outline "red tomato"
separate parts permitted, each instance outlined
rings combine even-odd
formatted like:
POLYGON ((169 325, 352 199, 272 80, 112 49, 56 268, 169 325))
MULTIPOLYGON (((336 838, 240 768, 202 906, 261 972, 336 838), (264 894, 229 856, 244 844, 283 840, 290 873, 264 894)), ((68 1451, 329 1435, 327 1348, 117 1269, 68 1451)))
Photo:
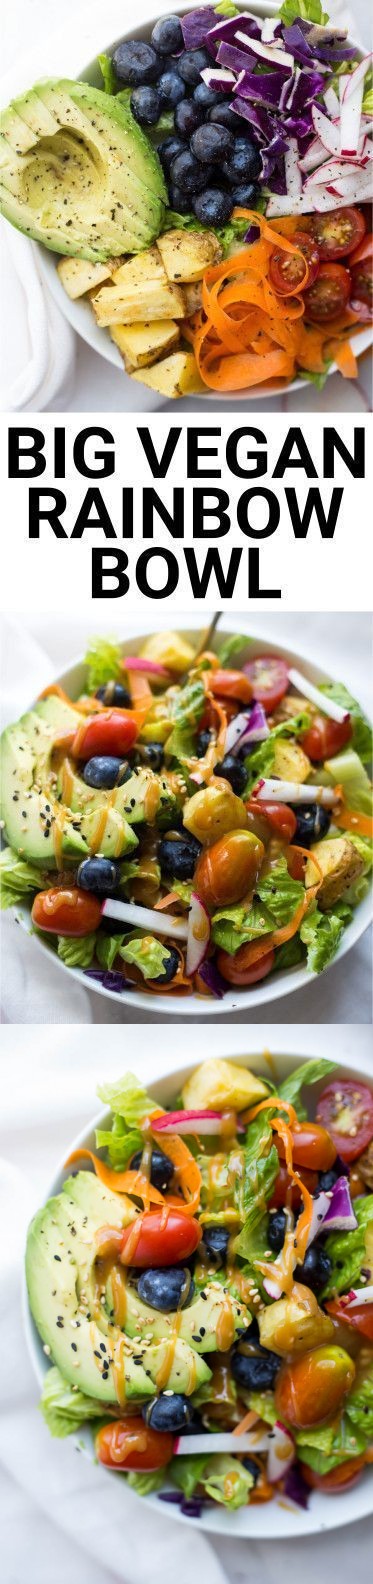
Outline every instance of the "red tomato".
POLYGON ((171 1265, 189 1257, 196 1249, 201 1239, 202 1231, 197 1220, 187 1214, 171 1209, 166 1212, 166 1208, 142 1213, 124 1232, 120 1254, 120 1263, 137 1267, 152 1268, 171 1265))
POLYGON ((345 308, 350 295, 351 281, 349 270, 342 265, 331 263, 320 264, 319 273, 315 282, 304 294, 305 318, 309 321, 323 324, 338 317, 345 308))
POLYGON ((270 654, 257 657, 244 666, 244 670, 251 683, 253 696, 258 702, 262 703, 267 713, 271 714, 277 707, 287 690, 288 684, 288 668, 282 658, 270 654))
POLYGON ((365 259, 373 257, 373 233, 371 232, 365 234, 363 239, 351 255, 349 259, 349 267, 354 268, 356 264, 365 259))
POLYGON ((269 267, 269 276, 275 292, 279 295, 286 295, 299 290, 303 284, 308 287, 312 285, 318 274, 320 259, 319 251, 312 237, 301 231, 292 238, 294 244, 300 251, 296 254, 290 254, 281 249, 275 250, 271 257, 269 267), (308 268, 308 274, 306 279, 305 264, 305 260, 308 268))
POLYGON ((96 1437, 95 1448, 98 1459, 105 1466, 119 1470, 149 1471, 164 1467, 170 1460, 173 1454, 174 1435, 168 1432, 159 1432, 146 1425, 142 1417, 130 1417, 113 1421, 101 1427, 96 1437))
POLYGON ((103 754, 121 755, 126 753, 133 745, 138 734, 138 727, 134 719, 123 710, 115 709, 108 709, 86 719, 79 727, 75 735, 72 746, 72 752, 75 757, 87 760, 92 756, 103 754))
POLYGON ((352 724, 349 716, 344 722, 338 723, 320 715, 316 715, 309 729, 302 738, 302 747, 311 760, 317 762, 332 758, 352 738, 352 724))
MULTIPOLYGON (((295 813, 289 806, 283 803, 271 802, 267 803, 260 801, 260 814, 265 817, 269 824, 287 843, 292 841, 295 834, 297 822, 295 813)), ((258 813, 258 804, 256 799, 250 799, 246 806, 252 814, 258 813)))
POLYGON ((313 215, 311 222, 311 232, 322 260, 331 261, 346 257, 355 251, 363 239, 366 227, 364 218, 360 210, 354 207, 346 207, 345 209, 335 210, 323 215, 313 215))
POLYGON ((243 986, 254 984, 267 976, 274 966, 275 954, 273 949, 263 952, 255 959, 252 946, 250 942, 248 946, 242 946, 234 956, 223 950, 217 953, 217 967, 223 978, 232 985, 243 986))
POLYGON ((373 311, 373 281, 372 258, 372 247, 368 254, 356 262, 352 262, 351 269, 351 305, 355 312, 359 312, 361 319, 371 320, 373 311))
POLYGON ((319 1099, 317 1109, 317 1119, 327 1127, 338 1154, 344 1162, 354 1161, 365 1150, 373 1137, 373 1092, 369 1087, 358 1080, 342 1080, 331 1083, 323 1092, 319 1099))
POLYGON ((365 1465, 365 1456, 347 1460, 325 1474, 318 1474, 306 1464, 301 1462, 302 1474, 306 1484, 312 1489, 326 1490, 329 1494, 342 1492, 356 1483, 365 1465))
POLYGON ((37 894, 34 900, 31 914, 32 920, 36 927, 46 932, 75 937, 84 936, 97 929, 101 916, 101 904, 95 896, 74 886, 51 889, 37 894))
POLYGON ((275 1387, 275 1404, 280 1419, 284 1418, 289 1425, 297 1429, 307 1428, 326 1421, 336 1414, 355 1377, 355 1366, 348 1353, 339 1346, 330 1344, 306 1352, 280 1368, 275 1387))
POLYGON ((345 1325, 350 1326, 370 1341, 373 1342, 373 1302, 368 1304, 361 1304, 354 1308, 348 1308, 341 1299, 335 1299, 325 1304, 325 1307, 330 1314, 345 1325))
MULTIPOLYGON (((327 1170, 333 1165, 336 1158, 337 1150, 331 1137, 324 1127, 310 1122, 300 1124, 298 1129, 290 1130, 293 1143, 293 1161, 296 1166, 306 1167, 317 1172, 327 1170)), ((285 1157, 285 1146, 282 1138, 277 1137, 275 1141, 281 1159, 285 1157)))
POLYGON ((208 681, 209 691, 224 699, 235 699, 243 703, 250 703, 252 696, 252 688, 244 671, 223 669, 217 669, 210 672, 208 681))
MULTIPOLYGON (((272 1197, 269 1203, 269 1208, 281 1208, 287 1205, 293 1209, 298 1208, 303 1202, 300 1188, 294 1184, 288 1174, 285 1164, 281 1160, 272 1197)), ((304 1168, 297 1171, 299 1176, 311 1195, 315 1194, 318 1184, 318 1172, 304 1168)))

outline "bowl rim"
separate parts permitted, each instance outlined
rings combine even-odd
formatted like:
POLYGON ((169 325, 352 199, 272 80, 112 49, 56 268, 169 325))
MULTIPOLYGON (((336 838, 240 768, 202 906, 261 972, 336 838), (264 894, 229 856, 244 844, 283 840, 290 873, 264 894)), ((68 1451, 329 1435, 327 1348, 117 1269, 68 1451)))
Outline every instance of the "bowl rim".
MULTIPOLYGON (((282 1497, 270 1504, 271 1514, 279 1513, 279 1527, 268 1534, 268 1507, 264 1509, 262 1527, 260 1523, 261 1509, 257 1507, 241 1509, 236 1514, 228 1514, 224 1508, 208 1509, 198 1520, 184 1517, 177 1507, 159 1501, 156 1493, 145 1497, 148 1506, 158 1515, 162 1512, 175 1521, 194 1525, 200 1531, 228 1535, 232 1538, 264 1540, 297 1538, 307 1534, 314 1534, 344 1527, 369 1515, 373 1510, 373 1479, 368 1470, 360 1485, 344 1493, 343 1508, 344 1516, 339 1520, 337 1499, 314 1490, 310 1507, 305 1511, 289 1504, 282 1497), (351 1509, 346 1518, 346 1503, 351 1509), (246 1527, 240 1520, 246 1515, 246 1527), (316 1516, 316 1523, 311 1521, 316 1516)), ((279 1050, 276 1046, 276 1052, 270 1052, 270 1063, 266 1050, 226 1056, 237 1065, 252 1068, 264 1076, 278 1067, 277 1078, 291 1072, 303 1061, 314 1059, 309 1054, 305 1057, 293 1051, 279 1050)), ((22 1281, 22 1316, 28 1353, 36 1379, 40 1387, 50 1366, 29 1307, 25 1268, 23 1264, 22 1281)), ((147 1091, 162 1103, 166 1103, 200 1064, 200 1058, 168 1072, 162 1072, 146 1084, 147 1091)), ((68 1146, 68 1153, 92 1141, 96 1127, 106 1124, 111 1115, 110 1106, 99 1110, 68 1146)), ((373 1076, 365 1066, 351 1067, 346 1056, 335 1062, 335 1073, 364 1081, 373 1076)), ((62 1183, 69 1174, 62 1159, 58 1164, 47 1188, 43 1204, 61 1190, 62 1183)), ((72 1446, 79 1448, 89 1460, 93 1461, 90 1429, 82 1436, 81 1430, 70 1437, 72 1446)), ((322 1077, 311 1089, 315 1098, 324 1082, 322 1077)), ((145 1500, 130 1491, 135 1500, 145 1500)))
MULTIPOLYGON (((222 999, 193 995, 174 997, 160 994, 154 997, 137 988, 115 992, 107 989, 97 981, 86 977, 84 969, 68 967, 48 943, 35 934, 34 938, 38 947, 49 960, 51 953, 53 962, 67 975, 72 976, 88 992, 92 990, 126 1009, 136 1009, 147 1012, 149 1022, 155 1017, 178 1017, 180 1021, 193 1017, 199 1020, 205 1017, 229 1016, 258 1006, 263 1007, 316 981, 320 976, 302 965, 281 972, 255 986, 237 991, 229 988, 222 999)), ((247 636, 247 644, 253 657, 265 645, 267 652, 281 655, 318 684, 325 676, 325 671, 304 655, 268 638, 264 635, 247 636)), ((322 974, 328 973, 357 942, 371 923, 373 915, 373 890, 358 905, 349 924, 345 929, 336 955, 322 974)), ((72 675, 82 671, 85 659, 80 655, 53 676, 52 682, 62 685, 68 693, 72 675)), ((137 649, 151 633, 143 631, 120 641, 123 655, 137 649)), ((16 905, 13 913, 27 933, 30 933, 31 908, 25 903, 16 905)), ((219 634, 228 637, 239 631, 239 627, 230 625, 236 621, 235 613, 222 613, 224 623, 219 626, 219 634)), ((179 626, 177 631, 189 638, 202 634, 204 628, 179 626)), ((76 683, 79 692, 78 677, 76 683)))
MULTIPOLYGON (((126 373, 120 352, 108 333, 97 325, 89 303, 85 299, 71 300, 65 292, 57 272, 58 255, 48 250, 39 242, 34 242, 41 273, 59 309, 73 329, 97 354, 114 367, 121 371, 129 386, 131 377, 126 373)), ((304 389, 304 381, 300 376, 289 382, 280 381, 269 390, 259 386, 240 392, 225 393, 225 399, 229 404, 239 399, 254 402, 286 397, 304 389)), ((157 13, 153 12, 148 0, 137 0, 136 13, 136 27, 132 29, 130 37, 141 36, 158 17, 169 12, 169 0, 159 0, 157 13)), ((251 11, 254 16, 275 16, 279 8, 279 0, 242 0, 242 9, 251 11)), ((372 343, 373 327, 367 325, 351 336, 351 344, 356 356, 363 355, 372 343)), ((77 63, 77 71, 82 79, 91 80, 96 63, 95 55, 83 65, 77 63)), ((97 43, 97 55, 102 48, 111 52, 122 39, 129 36, 122 26, 121 32, 103 46, 102 41, 97 43)), ((207 390, 198 394, 198 400, 216 403, 221 399, 218 393, 207 390)), ((195 0, 183 0, 177 11, 181 15, 195 8, 195 0)), ((338 372, 336 363, 331 363, 326 378, 338 372)), ((164 405, 164 399, 156 392, 158 408, 164 405)), ((194 399, 192 395, 188 400, 188 410, 194 399)), ((112 8, 117 17, 117 4, 112 8)), ((109 5, 108 27, 111 9, 109 5)))

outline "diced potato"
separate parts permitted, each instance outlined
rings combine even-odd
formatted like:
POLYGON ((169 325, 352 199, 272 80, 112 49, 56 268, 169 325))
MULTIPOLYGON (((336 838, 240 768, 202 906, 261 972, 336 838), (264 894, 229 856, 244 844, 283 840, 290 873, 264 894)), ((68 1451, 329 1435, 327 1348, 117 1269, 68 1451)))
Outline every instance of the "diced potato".
POLYGON ((158 248, 154 246, 130 257, 123 262, 117 261, 119 266, 115 271, 113 278, 115 283, 131 288, 137 285, 143 285, 145 279, 156 279, 165 283, 167 278, 158 248))
MULTIPOLYGON (((142 657, 146 658, 162 665, 177 673, 184 673, 190 666, 194 658, 194 649, 180 634, 172 631, 163 631, 147 638, 140 652, 142 657)), ((167 721, 167 735, 170 731, 170 722, 167 721)), ((151 714, 154 715, 154 706, 151 714)))
MULTIPOLYGON (((201 393, 205 392, 205 387, 199 375, 193 352, 178 352, 154 365, 151 371, 134 374, 133 378, 142 381, 152 389, 169 399, 176 399, 184 395, 201 393)), ((175 318, 181 317, 174 307, 173 314, 175 318)), ((168 290, 175 292, 179 290, 176 286, 168 290)))
POLYGON ((264 1082, 250 1071, 230 1061, 218 1058, 203 1062, 185 1083, 182 1092, 183 1105, 186 1110, 213 1109, 222 1111, 226 1109, 242 1111, 268 1095, 268 1087, 264 1082))
POLYGON ((57 272, 64 288, 70 299, 74 300, 96 288, 102 283, 110 279, 122 261, 117 258, 108 258, 105 263, 94 263, 83 259, 66 257, 61 259, 57 266, 57 272))
POLYGON ((158 239, 158 246, 168 278, 173 281, 179 281, 192 282, 201 280, 207 267, 221 258, 222 251, 215 233, 206 230, 200 233, 196 231, 187 231, 175 229, 167 232, 158 239))
POLYGON ((272 772, 273 776, 278 777, 283 780, 298 783, 302 783, 306 781, 311 768, 310 761, 299 744, 289 742, 285 739, 278 739, 275 744, 275 754, 272 772))
POLYGON ((103 287, 92 300, 95 314, 99 325, 103 327, 119 324, 129 324, 162 319, 180 319, 185 317, 185 308, 182 290, 178 286, 156 279, 144 278, 143 284, 137 284, 127 289, 124 285, 114 283, 107 287, 103 287))
POLYGON ((319 1307, 314 1293, 307 1287, 299 1283, 295 1283, 290 1295, 279 1300, 265 1308, 258 1316, 261 1345, 282 1356, 289 1354, 301 1354, 311 1348, 318 1347, 331 1340, 334 1335, 333 1324, 329 1316, 325 1315, 319 1307))
POLYGON ((273 719, 276 724, 292 719, 304 712, 311 716, 317 713, 314 705, 304 697, 288 692, 281 700, 273 714, 273 719))
MULTIPOLYGON (((341 836, 313 844, 310 850, 310 855, 314 854, 323 876, 323 880, 317 895, 317 903, 322 910, 328 908, 338 901, 348 886, 363 872, 364 862, 351 840, 346 836, 341 836)), ((310 859, 306 865, 305 878, 305 885, 315 883, 315 870, 310 859)))
POLYGON ((211 785, 201 789, 190 797, 184 807, 183 822, 186 828, 202 843, 210 843, 236 829, 247 830, 248 824, 247 812, 242 799, 235 795, 226 783, 220 787, 211 785))
POLYGON ((198 281, 194 283, 185 283, 183 289, 186 317, 190 316, 200 309, 202 304, 202 284, 198 281))
POLYGON ((373 1139, 368 1145, 362 1155, 359 1155, 359 1164, 358 1173, 364 1183, 373 1191, 373 1139))
POLYGON ((127 326, 121 325, 111 327, 111 337, 118 347, 125 361, 127 371, 131 373, 136 369, 148 366, 157 360, 160 353, 168 350, 176 344, 179 338, 179 328, 176 322, 172 320, 155 320, 150 323, 145 322, 127 326))

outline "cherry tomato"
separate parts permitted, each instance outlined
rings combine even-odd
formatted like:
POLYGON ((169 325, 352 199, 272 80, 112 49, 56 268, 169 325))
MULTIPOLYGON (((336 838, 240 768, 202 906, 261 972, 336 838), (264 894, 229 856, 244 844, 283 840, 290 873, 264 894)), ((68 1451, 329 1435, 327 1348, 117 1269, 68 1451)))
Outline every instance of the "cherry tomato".
POLYGON ((352 726, 350 716, 344 722, 338 723, 320 715, 316 715, 311 726, 302 739, 302 746, 305 752, 312 761, 317 762, 332 758, 352 738, 352 726))
MULTIPOLYGON (((291 842, 295 834, 297 823, 296 815, 290 807, 283 803, 271 802, 267 803, 260 801, 260 813, 265 817, 272 829, 274 829, 285 842, 291 842)), ((258 808, 257 799, 250 800, 247 806, 249 811, 253 813, 258 812, 258 808)))
POLYGON ((358 246, 350 256, 349 261, 349 268, 353 269, 355 265, 366 259, 373 257, 373 233, 370 232, 365 234, 363 239, 358 246))
MULTIPOLYGON (((303 1202, 300 1188, 294 1184, 288 1174, 285 1164, 281 1161, 273 1193, 268 1208, 281 1208, 287 1205, 293 1209, 298 1208, 303 1202)), ((298 1171, 299 1177, 311 1195, 315 1194, 318 1184, 318 1176, 316 1172, 303 1168, 298 1171)))
POLYGON ((87 760, 93 756, 103 754, 122 755, 132 748, 138 734, 138 728, 135 720, 123 710, 109 709, 86 719, 79 727, 75 735, 72 746, 72 752, 75 757, 87 760))
POLYGON ((344 1162, 354 1161, 363 1152, 373 1137, 373 1092, 369 1087, 358 1080, 342 1080, 331 1083, 323 1092, 319 1099, 317 1109, 317 1119, 327 1127, 338 1154, 344 1162))
POLYGON ((210 910, 237 902, 253 889, 258 878, 264 855, 264 844, 250 831, 237 829, 222 837, 202 853, 198 860, 194 876, 194 888, 210 910))
POLYGON ((109 1468, 139 1471, 149 1471, 164 1467, 170 1460, 173 1454, 174 1435, 169 1432, 159 1432, 146 1425, 142 1417, 130 1417, 113 1421, 101 1427, 96 1437, 95 1444, 96 1453, 99 1461, 109 1468))
POLYGON ((323 324, 338 317, 345 308, 350 295, 351 281, 349 270, 342 265, 331 263, 320 264, 319 273, 315 282, 304 294, 305 318, 309 321, 323 324))
POLYGON ((288 684, 288 668, 282 658, 269 654, 265 654, 247 662, 243 669, 251 684, 253 696, 258 702, 262 703, 267 713, 271 714, 277 707, 287 690, 288 684))
POLYGON ((277 1377, 275 1392, 275 1405, 280 1418, 284 1418, 289 1425, 297 1429, 307 1428, 333 1417, 337 1412, 346 1394, 351 1388, 355 1374, 355 1366, 348 1353, 336 1345, 326 1345, 307 1352, 281 1368, 277 1377))
MULTIPOLYGON (((294 1130, 290 1129, 293 1143, 293 1161, 296 1166, 306 1167, 317 1172, 328 1170, 335 1162, 337 1151, 333 1141, 329 1134, 324 1127, 309 1122, 299 1124, 299 1129, 294 1130)), ((282 1138, 278 1137, 275 1140, 280 1158, 285 1158, 285 1146, 282 1138)))
POLYGON ((328 1313, 340 1321, 356 1330, 369 1341, 373 1342, 373 1302, 368 1304, 362 1304, 353 1308, 348 1308, 341 1299, 335 1299, 325 1304, 328 1313))
POLYGON ((45 932, 74 937, 84 936, 97 929, 101 919, 101 904, 95 896, 75 886, 50 889, 37 894, 34 900, 31 915, 34 925, 45 932))
POLYGON ((228 983, 239 986, 251 985, 266 977, 273 969, 275 958, 275 954, 273 949, 263 952, 255 959, 251 943, 247 946, 242 946, 234 956, 223 950, 217 952, 217 967, 222 976, 228 983))
POLYGON ((120 1259, 121 1263, 137 1267, 152 1268, 171 1265, 189 1257, 196 1249, 201 1239, 202 1231, 196 1219, 176 1210, 167 1210, 163 1209, 143 1213, 125 1230, 121 1244, 120 1259))
POLYGON ((296 254, 286 253, 283 249, 279 249, 272 254, 269 266, 269 276, 275 291, 278 295, 285 295, 298 290, 304 285, 308 287, 312 285, 318 274, 320 259, 319 251, 312 236, 300 231, 292 239, 293 243, 300 251, 296 254), (308 268, 308 275, 306 279, 305 264, 305 260, 308 268))
POLYGON ((312 1489, 324 1490, 331 1494, 341 1492, 354 1485, 358 1480, 365 1465, 365 1456, 347 1460, 325 1474, 318 1474, 305 1463, 301 1463, 302 1474, 306 1484, 312 1489))
POLYGON ((369 321, 373 313, 373 285, 372 250, 367 256, 351 264, 351 305, 355 312, 359 312, 361 318, 369 321))
POLYGON ((252 688, 247 676, 243 671, 223 669, 218 669, 213 671, 209 677, 209 691, 224 699, 235 699, 243 703, 250 703, 252 696, 252 688))
POLYGON ((363 239, 365 232, 365 220, 359 209, 351 206, 324 214, 313 215, 311 223, 311 234, 317 246, 321 260, 332 261, 346 257, 355 251, 363 239))

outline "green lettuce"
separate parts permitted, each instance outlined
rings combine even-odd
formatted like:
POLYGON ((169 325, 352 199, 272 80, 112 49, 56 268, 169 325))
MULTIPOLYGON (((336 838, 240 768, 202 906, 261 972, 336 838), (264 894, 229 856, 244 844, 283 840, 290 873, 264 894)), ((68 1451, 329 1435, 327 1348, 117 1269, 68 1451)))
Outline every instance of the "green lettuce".
POLYGON ((110 1165, 116 1170, 121 1171, 125 1170, 133 1155, 143 1148, 143 1136, 140 1130, 132 1129, 128 1130, 122 1117, 114 1116, 112 1130, 96 1129, 96 1147, 106 1151, 110 1165))
POLYGON ((209 1497, 233 1511, 247 1504, 249 1493, 254 1483, 253 1475, 243 1465, 239 1460, 227 1455, 212 1454, 207 1456, 201 1455, 174 1458, 169 1467, 169 1473, 172 1480, 183 1492, 185 1497, 191 1497, 198 1486, 202 1487, 209 1497))
POLYGON ((277 1418, 277 1411, 275 1403, 274 1394, 269 1392, 253 1392, 247 1393, 247 1397, 248 1407, 258 1414, 259 1417, 267 1424, 274 1426, 277 1418))
POLYGON ((322 1082, 334 1071, 335 1065, 333 1061, 322 1059, 315 1059, 304 1062, 279 1085, 276 1091, 278 1097, 295 1106, 299 1120, 307 1119, 307 1111, 299 1099, 303 1088, 318 1082, 322 1082))
POLYGON ((58 955, 65 965, 71 968, 75 968, 79 967, 83 969, 89 968, 94 958, 97 937, 95 931, 83 937, 78 938, 58 936, 58 955))
POLYGON ((325 1243, 326 1251, 332 1262, 332 1270, 322 1293, 322 1301, 333 1296, 335 1292, 346 1293, 352 1289, 361 1285, 361 1272, 366 1268, 367 1262, 366 1245, 365 1241, 367 1229, 373 1219, 373 1195, 354 1199, 354 1211, 359 1225, 355 1230, 330 1233, 325 1243))
POLYGON ((212 938, 214 943, 228 952, 232 955, 244 944, 271 932, 273 928, 273 920, 264 907, 255 899, 248 909, 243 905, 236 904, 221 910, 213 916, 212 927, 212 938))
POLYGON ((137 966, 145 979, 156 979, 163 973, 171 954, 169 948, 161 943, 157 938, 151 935, 139 934, 127 939, 126 943, 119 948, 119 955, 123 961, 137 966))
POLYGON ((367 1364, 357 1365, 357 1375, 347 1401, 347 1410, 349 1418, 358 1431, 369 1439, 373 1440, 373 1358, 371 1355, 367 1364))
POLYGON ((301 941, 298 933, 276 950, 274 969, 277 971, 283 971, 294 967, 304 960, 306 953, 301 941))
POLYGON ((230 665, 233 657, 242 652, 243 649, 247 647, 250 641, 246 635, 233 634, 225 639, 219 651, 218 657, 220 667, 226 667, 230 665))
POLYGON ((116 934, 112 936, 104 934, 99 934, 97 939, 96 950, 96 956, 100 966, 106 970, 112 970, 116 958, 126 938, 126 934, 116 934))
POLYGON ((372 815, 372 790, 369 778, 360 758, 353 748, 347 747, 341 753, 325 762, 324 768, 334 783, 342 785, 346 803, 348 807, 368 815, 372 815))
POLYGON ((279 1159, 270 1124, 262 1112, 249 1126, 246 1134, 244 1171, 242 1187, 242 1207, 244 1215, 244 1225, 235 1243, 235 1252, 240 1258, 247 1259, 251 1262, 253 1258, 252 1236, 263 1221, 264 1207, 271 1198, 279 1168, 279 1159))
POLYGON ((256 892, 266 907, 277 928, 289 923, 304 897, 305 891, 302 882, 293 879, 289 873, 285 857, 281 857, 269 872, 257 881, 256 892))
POLYGON ((103 79, 103 88, 106 94, 113 95, 116 93, 117 84, 116 77, 113 65, 112 58, 106 52, 98 55, 98 63, 103 79))
POLYGON ((96 637, 92 639, 85 656, 85 664, 87 668, 87 684, 88 692, 94 694, 100 686, 104 686, 108 682, 114 680, 120 680, 122 676, 121 659, 121 648, 114 640, 96 637))
POLYGON ((277 739, 282 739, 290 737, 296 737, 307 731, 310 723, 310 717, 305 710, 295 717, 287 721, 282 722, 271 730, 269 737, 245 758, 245 767, 248 773, 247 784, 243 796, 248 798, 259 777, 269 777, 273 768, 275 757, 275 747, 277 739))
POLYGON ((45 1421, 51 1434, 58 1438, 63 1438, 75 1431, 88 1420, 102 1418, 102 1403, 87 1396, 79 1389, 72 1388, 64 1379, 59 1369, 54 1366, 47 1371, 44 1381, 41 1399, 39 1405, 45 1421))
MULTIPOLYGON (((235 242, 243 240, 248 228, 248 220, 233 216, 223 227, 213 227, 224 257, 229 253, 235 242)), ((166 212, 163 230, 175 229, 190 231, 197 231, 201 229, 200 224, 193 214, 182 215, 169 208, 166 212)), ((258 213, 263 213, 267 203, 263 196, 255 199, 253 206, 258 213)))
POLYGON ((153 1471, 141 1472, 130 1471, 127 1476, 127 1483, 139 1496, 144 1497, 161 1489, 164 1483, 165 1477, 165 1467, 153 1471))
POLYGON ((322 9, 321 0, 284 0, 279 12, 279 16, 286 26, 290 26, 296 19, 300 18, 314 24, 323 26, 327 24, 329 19, 328 14, 322 9))
POLYGON ((301 923, 299 932, 301 941, 307 946, 307 965, 312 972, 318 973, 325 969, 333 959, 338 949, 345 928, 352 918, 352 908, 346 903, 342 901, 334 905, 333 912, 323 913, 316 907, 305 916, 301 923))
POLYGON ((306 1429, 296 1432, 296 1444, 299 1458, 319 1474, 326 1474, 346 1461, 363 1453, 366 1448, 366 1439, 349 1419, 349 1415, 345 1413, 338 1422, 306 1429))
POLYGON ((184 759, 190 758, 195 753, 195 735, 205 707, 205 692, 202 680, 195 678, 178 691, 172 704, 172 729, 165 745, 165 751, 168 757, 177 759, 182 763, 184 759))
POLYGON ((104 1104, 110 1107, 114 1115, 122 1117, 128 1128, 134 1128, 155 1111, 156 1107, 156 1102, 143 1088, 134 1074, 128 1072, 113 1083, 97 1087, 97 1094, 104 1104))
POLYGON ((370 762, 372 755, 372 731, 369 721, 358 703, 342 683, 326 683, 321 685, 320 691, 349 712, 353 728, 351 745, 363 762, 370 762))
POLYGON ((221 16, 225 19, 233 18, 235 16, 239 15, 239 9, 233 4, 233 0, 219 0, 219 3, 214 8, 215 13, 218 17, 221 16))
POLYGON ((40 891, 47 882, 48 876, 40 868, 25 861, 17 856, 10 847, 5 847, 0 855, 0 907, 4 910, 11 906, 22 903, 27 895, 36 891, 40 891))

